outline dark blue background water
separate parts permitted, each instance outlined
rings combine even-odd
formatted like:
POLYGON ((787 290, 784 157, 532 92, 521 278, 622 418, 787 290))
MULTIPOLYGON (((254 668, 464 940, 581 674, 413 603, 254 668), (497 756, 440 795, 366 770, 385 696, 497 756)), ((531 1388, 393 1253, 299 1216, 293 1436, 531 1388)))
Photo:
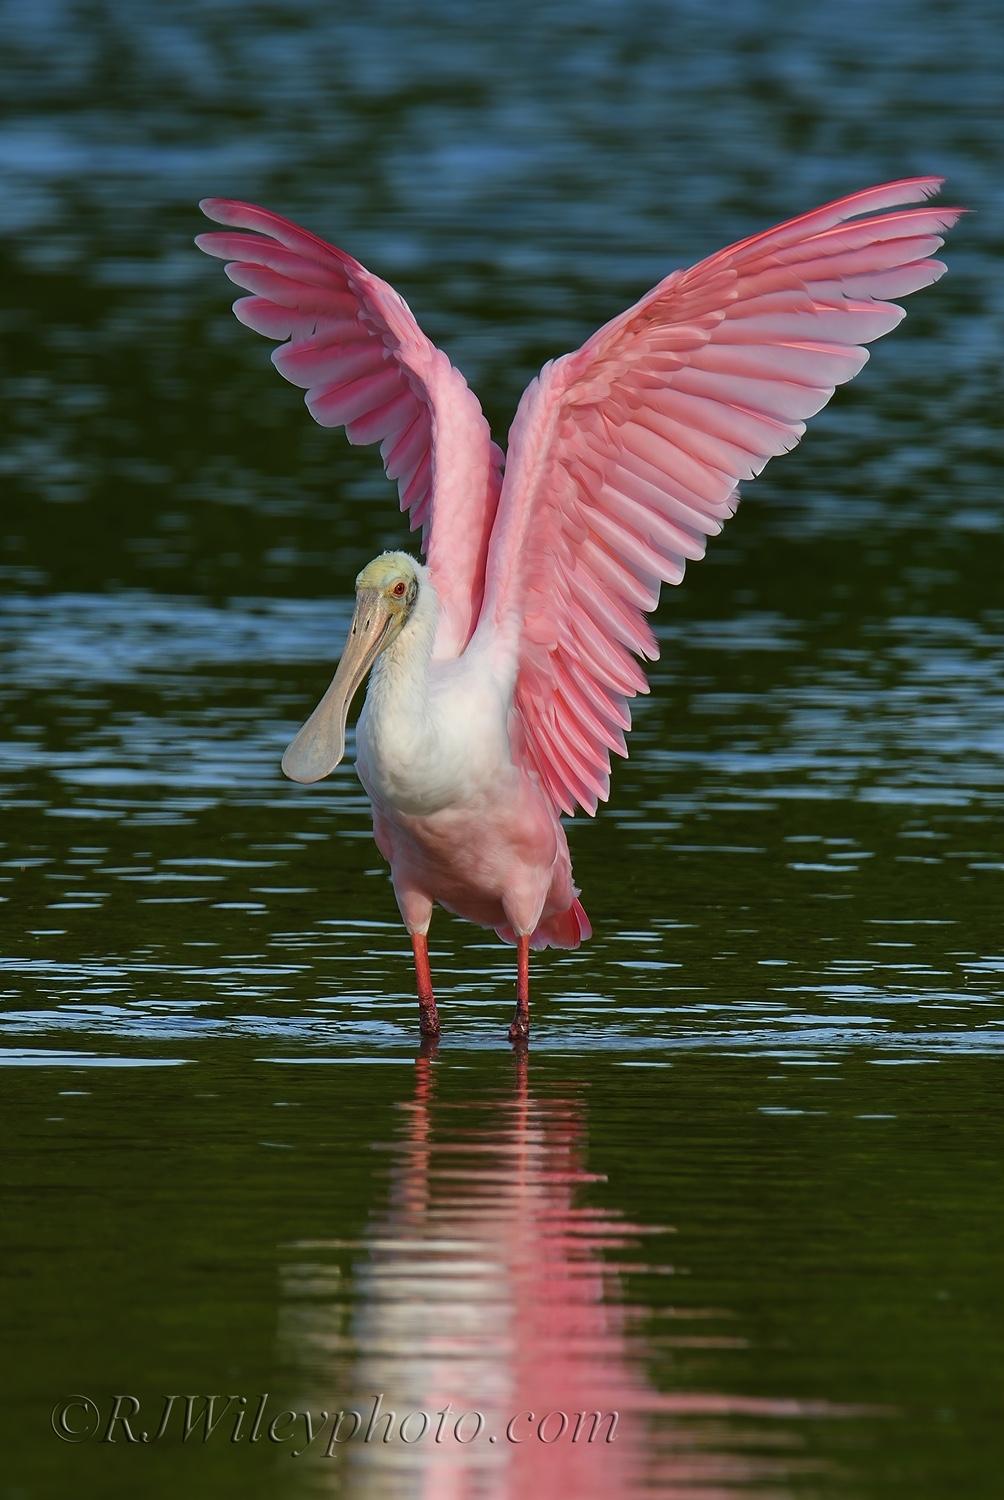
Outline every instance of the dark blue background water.
POLYGON ((958 3, 423 5, 37 3, 0 8, 3 400, 0 956, 5 1107, 3 1496, 211 1495, 658 1495, 990 1496, 999 1493, 1001 1136, 1004 637, 999 450, 1001 399, 1001 11, 987 0, 958 3), (513 961, 490 936, 440 915, 432 933, 446 1037, 437 1057, 417 1059, 409 954, 350 764, 313 792, 283 782, 277 758, 331 669, 357 568, 403 534, 375 456, 315 427, 228 310, 228 286, 190 246, 207 193, 258 200, 342 244, 395 284, 476 387, 499 439, 529 378, 673 267, 823 200, 886 178, 945 172, 949 199, 974 206, 945 252, 951 268, 792 454, 749 488, 739 516, 657 617, 663 648, 609 807, 569 835, 595 941, 537 963, 533 1054, 521 1071, 503 1040, 513 961), (546 1447, 358 1448, 331 1461, 275 1443, 61 1444, 48 1414, 62 1395, 135 1392, 151 1410, 166 1392, 273 1393, 274 1407, 346 1408, 381 1390, 406 1410, 446 1399, 505 1413, 602 1401, 623 1413, 620 1439, 569 1477, 546 1447))

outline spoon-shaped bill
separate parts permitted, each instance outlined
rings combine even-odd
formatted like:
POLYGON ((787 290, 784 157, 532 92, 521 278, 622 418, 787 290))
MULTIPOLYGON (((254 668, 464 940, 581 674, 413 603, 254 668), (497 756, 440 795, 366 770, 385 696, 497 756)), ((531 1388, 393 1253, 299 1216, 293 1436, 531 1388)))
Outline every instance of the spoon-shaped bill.
POLYGON ((393 615, 379 590, 360 590, 350 630, 338 667, 330 685, 315 709, 288 747, 282 758, 281 767, 287 777, 301 783, 315 782, 330 774, 343 758, 347 718, 351 701, 379 653, 387 643, 393 615))

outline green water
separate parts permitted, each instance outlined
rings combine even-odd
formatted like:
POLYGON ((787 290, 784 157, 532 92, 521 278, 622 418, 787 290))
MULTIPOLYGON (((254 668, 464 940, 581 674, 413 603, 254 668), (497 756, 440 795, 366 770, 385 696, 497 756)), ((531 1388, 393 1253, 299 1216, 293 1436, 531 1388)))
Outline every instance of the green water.
POLYGON ((0 129, 4 358, 0 919, 4 1432, 0 1496, 412 1496, 967 1497, 1000 1494, 1004 776, 1004 615, 1000 483, 1000 13, 988 4, 721 5, 377 6, 365 16, 311 4, 9 4, 0 13, 6 122, 0 129), (607 808, 569 828, 574 862, 596 937, 579 952, 536 959, 530 1056, 505 1043, 513 986, 512 950, 440 913, 430 934, 445 1037, 436 1053, 419 1051, 409 951, 350 763, 315 790, 283 781, 278 756, 330 674, 359 566, 403 534, 375 456, 313 426, 252 335, 233 325, 223 276, 191 248, 197 197, 217 193, 259 200, 335 239, 391 280, 470 378, 500 439, 526 380, 676 265, 841 191, 931 169, 950 175, 949 198, 975 206, 946 251, 951 268, 792 454, 748 488, 737 518, 660 610, 660 659, 607 808), (268 1414, 362 1408, 485 1413, 475 1442, 326 1445, 248 1436, 262 1394, 268 1414), (118 1394, 137 1398, 136 1431, 154 1429, 169 1394, 235 1397, 213 1437, 130 1442, 121 1422, 101 1441, 118 1394), (527 1410, 617 1410, 617 1440, 588 1448, 504 1440, 505 1422, 527 1410), (55 1436, 49 1413, 72 1394, 95 1402, 99 1430, 79 1444, 55 1436))

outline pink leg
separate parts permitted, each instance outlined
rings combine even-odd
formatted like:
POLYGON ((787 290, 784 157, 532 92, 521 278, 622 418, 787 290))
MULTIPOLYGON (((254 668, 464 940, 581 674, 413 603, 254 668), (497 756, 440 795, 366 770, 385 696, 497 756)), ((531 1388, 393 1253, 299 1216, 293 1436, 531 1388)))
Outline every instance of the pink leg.
POLYGON ((429 1037, 438 1037, 441 1029, 433 990, 426 935, 421 933, 412 933, 411 936, 417 981, 421 1035, 429 1037))
POLYGON ((517 937, 517 996, 516 1007, 508 1034, 510 1041, 524 1041, 528 1038, 530 1028, 529 1005, 529 948, 530 940, 528 935, 517 937))

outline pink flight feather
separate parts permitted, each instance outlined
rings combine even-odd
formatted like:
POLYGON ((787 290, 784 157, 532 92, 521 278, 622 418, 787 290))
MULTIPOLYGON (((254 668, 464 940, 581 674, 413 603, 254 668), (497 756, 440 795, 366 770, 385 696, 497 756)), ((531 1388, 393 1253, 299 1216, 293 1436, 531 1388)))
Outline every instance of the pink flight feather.
POLYGON ((936 207, 898 208, 930 198, 942 186, 939 178, 919 178, 860 191, 718 252, 690 269, 676 272, 594 334, 578 351, 550 363, 524 393, 510 433, 506 472, 489 549, 483 610, 473 646, 491 652, 497 671, 511 676, 522 752, 561 811, 594 810, 609 786, 611 726, 645 684, 630 652, 642 651, 642 610, 655 607, 659 582, 677 583, 738 504, 738 485, 760 473, 770 457, 795 447, 812 415, 867 361, 865 345, 897 325, 904 311, 887 300, 932 283, 946 270, 932 255, 962 210, 936 207))
POLYGON ((322 426, 343 426, 350 443, 379 443, 388 476, 397 481, 401 502, 413 527, 422 526, 422 543, 443 612, 436 652, 456 656, 470 640, 481 603, 487 547, 500 489, 502 454, 491 439, 479 402, 448 358, 425 337, 400 294, 347 254, 277 215, 248 204, 210 197, 200 203, 205 215, 228 230, 198 235, 196 242, 202 250, 227 262, 227 276, 253 295, 238 300, 233 309, 241 322, 270 338, 283 341, 271 357, 281 375, 304 390, 307 408, 322 426))
POLYGON ((579 350, 547 364, 522 397, 510 434, 506 474, 476 398, 448 359, 425 338, 400 295, 344 252, 261 208, 226 200, 204 199, 203 212, 228 229, 198 236, 199 247, 227 261, 227 275, 252 294, 234 304, 239 320, 280 344, 272 360, 286 378, 305 389, 308 408, 321 425, 343 425, 351 442, 376 443, 422 541, 442 609, 437 655, 482 651, 513 693, 513 756, 538 776, 557 810, 594 812, 609 790, 610 751, 624 755, 630 697, 648 688, 634 655, 655 658, 658 649, 643 614, 657 605, 661 583, 676 583, 738 505, 738 487, 799 441, 807 421, 867 361, 866 345, 893 329, 904 313, 890 298, 908 295, 938 279, 946 267, 933 256, 962 209, 901 206, 927 202, 941 187, 940 177, 896 181, 849 195, 719 251, 688 270, 677 271, 591 336, 579 350))

